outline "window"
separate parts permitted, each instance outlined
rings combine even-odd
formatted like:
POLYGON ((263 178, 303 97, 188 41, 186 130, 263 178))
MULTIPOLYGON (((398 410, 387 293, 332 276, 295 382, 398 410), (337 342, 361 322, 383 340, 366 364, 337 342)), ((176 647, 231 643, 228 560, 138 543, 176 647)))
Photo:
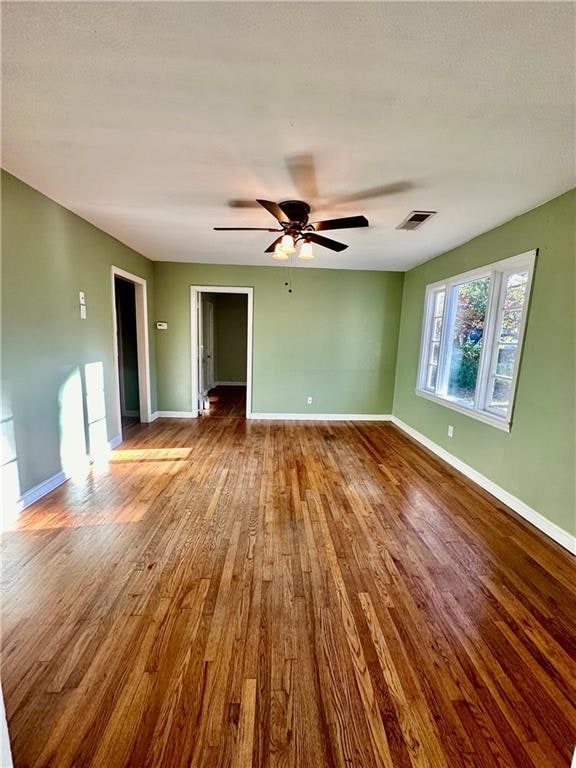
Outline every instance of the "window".
POLYGON ((529 301, 531 280, 536 256, 536 250, 427 286, 417 393, 504 429, 509 429, 526 315, 529 301))

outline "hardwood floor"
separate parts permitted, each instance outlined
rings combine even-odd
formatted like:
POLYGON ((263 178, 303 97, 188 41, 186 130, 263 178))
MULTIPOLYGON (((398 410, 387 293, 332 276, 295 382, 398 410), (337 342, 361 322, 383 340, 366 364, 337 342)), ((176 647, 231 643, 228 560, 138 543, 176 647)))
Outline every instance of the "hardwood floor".
POLYGON ((245 418, 246 412, 246 386, 239 385, 233 386, 218 386, 209 391, 210 409, 204 414, 204 418, 213 418, 230 417, 245 418))
POLYGON ((3 683, 16 768, 36 766, 166 767, 245 766, 492 768, 567 768, 576 740, 576 608, 574 559, 389 424, 251 422, 236 418, 208 418, 195 421, 165 420, 137 428, 113 456, 108 470, 96 469, 85 482, 70 482, 21 515, 20 528, 5 535, 3 573, 3 683))

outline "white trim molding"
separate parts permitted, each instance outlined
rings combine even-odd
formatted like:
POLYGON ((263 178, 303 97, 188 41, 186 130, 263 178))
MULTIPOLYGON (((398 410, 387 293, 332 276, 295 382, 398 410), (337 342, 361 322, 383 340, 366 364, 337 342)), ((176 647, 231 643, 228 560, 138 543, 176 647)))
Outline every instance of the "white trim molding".
POLYGON ((9 735, 6 717, 3 692, 0 688, 0 764, 4 768, 13 768, 13 763, 11 751, 9 735))
POLYGON ((177 418, 188 419, 197 417, 197 412, 189 411, 157 411, 153 413, 154 419, 159 418, 177 418))
POLYGON ((61 471, 23 493, 20 498, 18 506, 20 511, 30 506, 48 494, 67 481, 70 477, 63 471, 61 471))
POLYGON ((393 416, 392 423, 407 434, 495 497, 572 554, 576 556, 576 536, 556 525, 524 502, 452 454, 398 418, 393 416))
POLYGON ((110 450, 113 450, 120 445, 123 441, 122 435, 117 435, 109 441, 109 444, 110 450))
POLYGON ((392 421, 392 414, 351 414, 329 413, 265 413, 253 412, 249 418, 253 420, 306 421, 392 421))
POLYGON ((511 426, 510 422, 498 419, 492 415, 488 414, 484 412, 465 407, 449 400, 435 395, 435 394, 416 389, 414 393, 418 396, 426 399, 460 413, 498 429, 507 432, 511 432, 511 426))

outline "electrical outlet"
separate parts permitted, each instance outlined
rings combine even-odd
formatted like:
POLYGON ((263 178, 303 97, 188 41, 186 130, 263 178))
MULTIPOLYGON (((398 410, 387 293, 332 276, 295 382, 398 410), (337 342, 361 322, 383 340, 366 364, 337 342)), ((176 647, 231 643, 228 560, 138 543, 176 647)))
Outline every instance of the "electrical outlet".
POLYGON ((313 400, 311 396, 308 396, 307 399, 307 404, 310 405, 312 404, 312 400, 313 400))
POLYGON ((86 311, 86 305, 82 304, 81 306, 80 304, 80 318, 82 319, 86 319, 87 316, 86 311))
POLYGON ((448 437, 451 438, 453 437, 453 427, 454 426, 450 425, 448 427, 448 437))

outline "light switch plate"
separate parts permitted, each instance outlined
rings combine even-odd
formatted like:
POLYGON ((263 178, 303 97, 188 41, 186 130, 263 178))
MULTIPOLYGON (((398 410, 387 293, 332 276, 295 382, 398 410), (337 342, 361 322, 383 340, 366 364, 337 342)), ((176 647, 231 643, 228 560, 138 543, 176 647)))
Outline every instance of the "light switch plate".
POLYGON ((80 291, 79 294, 79 301, 80 305, 84 305, 86 304, 85 297, 85 293, 84 291, 80 291))
POLYGON ((159 321, 161 322, 156 322, 156 329, 161 330, 167 330, 168 327, 167 322, 165 322, 159 321))

